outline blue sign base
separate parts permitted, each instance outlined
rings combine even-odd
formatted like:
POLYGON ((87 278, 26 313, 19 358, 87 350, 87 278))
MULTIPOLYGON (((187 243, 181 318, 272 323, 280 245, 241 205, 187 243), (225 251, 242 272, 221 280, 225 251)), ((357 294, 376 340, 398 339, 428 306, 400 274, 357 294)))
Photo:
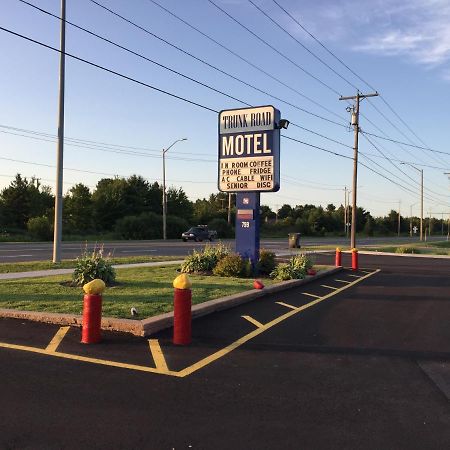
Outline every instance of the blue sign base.
POLYGON ((250 259, 252 264, 253 272, 255 272, 256 265, 259 259, 260 241, 260 192, 244 192, 236 194, 236 206, 237 210, 236 217, 236 252, 246 259, 250 259))

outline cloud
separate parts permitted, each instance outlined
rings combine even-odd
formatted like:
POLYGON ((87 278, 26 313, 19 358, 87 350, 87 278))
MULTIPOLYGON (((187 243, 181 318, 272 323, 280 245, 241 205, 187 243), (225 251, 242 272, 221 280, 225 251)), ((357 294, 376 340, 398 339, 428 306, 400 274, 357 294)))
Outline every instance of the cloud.
POLYGON ((376 10, 370 27, 378 31, 365 33, 361 44, 353 46, 353 50, 388 56, 402 56, 412 62, 431 67, 440 65, 450 60, 450 29, 448 25, 450 21, 450 2, 446 0, 412 0, 405 4, 401 2, 391 2, 386 0, 386 10, 376 10), (376 26, 381 23, 381 27, 376 26))
POLYGON ((428 67, 436 67, 450 61, 450 0, 341 0, 337 2, 333 0, 316 0, 302 4, 302 8, 295 13, 315 35, 325 42, 339 42, 355 51, 390 57, 402 57, 410 62, 428 67))

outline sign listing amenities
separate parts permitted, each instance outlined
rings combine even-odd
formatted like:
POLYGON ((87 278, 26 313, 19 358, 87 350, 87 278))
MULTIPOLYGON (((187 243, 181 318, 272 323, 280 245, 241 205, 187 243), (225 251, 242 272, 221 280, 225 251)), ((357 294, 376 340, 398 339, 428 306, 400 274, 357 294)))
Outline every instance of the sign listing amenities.
POLYGON ((277 125, 281 114, 272 106, 262 106, 264 107, 249 108, 221 111, 219 115, 219 155, 218 186, 220 191, 227 192, 267 192, 279 190, 279 142, 280 134, 277 125))

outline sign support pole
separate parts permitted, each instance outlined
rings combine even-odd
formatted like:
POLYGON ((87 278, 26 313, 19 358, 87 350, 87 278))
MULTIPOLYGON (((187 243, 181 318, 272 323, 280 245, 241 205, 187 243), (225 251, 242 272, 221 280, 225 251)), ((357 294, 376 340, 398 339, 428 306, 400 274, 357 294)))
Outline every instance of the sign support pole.
POLYGON ((236 219, 236 252, 240 254, 242 258, 251 260, 253 273, 259 260, 260 242, 260 192, 242 192, 236 194, 236 206, 237 210, 236 219))

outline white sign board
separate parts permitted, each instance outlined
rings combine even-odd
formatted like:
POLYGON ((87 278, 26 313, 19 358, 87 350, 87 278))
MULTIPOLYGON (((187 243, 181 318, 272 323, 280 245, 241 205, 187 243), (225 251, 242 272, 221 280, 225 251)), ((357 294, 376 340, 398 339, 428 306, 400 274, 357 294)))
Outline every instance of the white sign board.
POLYGON ((219 150, 218 187, 221 192, 246 192, 277 191, 279 187, 279 140, 280 134, 277 125, 281 114, 272 106, 221 111, 219 115, 219 150))

